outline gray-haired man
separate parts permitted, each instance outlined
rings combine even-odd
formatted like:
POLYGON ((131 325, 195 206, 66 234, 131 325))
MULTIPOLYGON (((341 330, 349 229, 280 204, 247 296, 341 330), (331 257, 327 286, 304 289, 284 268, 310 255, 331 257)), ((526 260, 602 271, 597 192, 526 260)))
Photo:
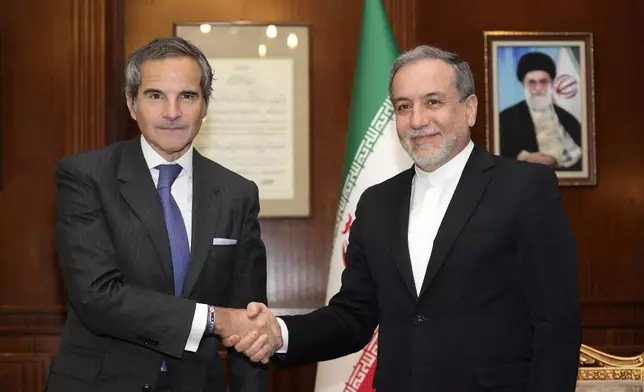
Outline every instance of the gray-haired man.
MULTIPOLYGON (((48 392, 198 391, 226 392, 224 369, 218 355, 221 334, 244 312, 226 308, 244 308, 251 300, 266 304, 266 258, 258 221, 258 190, 255 184, 199 154, 192 145, 206 113, 212 88, 212 71, 203 53, 192 44, 179 37, 156 39, 139 48, 130 56, 126 70, 126 100, 131 116, 137 122, 142 135, 132 140, 63 158, 56 171, 58 190, 55 220, 56 243, 69 301, 67 320, 62 335, 60 348, 53 361, 47 387, 48 392)), ((268 373, 263 365, 253 363, 235 352, 229 358, 230 391, 266 391, 268 373)), ((275 336, 271 336, 273 346, 278 346, 275 336)))

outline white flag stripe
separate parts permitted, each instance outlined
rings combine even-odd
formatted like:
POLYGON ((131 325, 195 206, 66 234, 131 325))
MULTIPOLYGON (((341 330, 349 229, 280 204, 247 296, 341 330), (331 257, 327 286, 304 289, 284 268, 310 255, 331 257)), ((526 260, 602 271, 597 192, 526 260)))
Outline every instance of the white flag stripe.
POLYGON ((569 48, 560 48, 558 52, 556 65, 557 73, 554 84, 556 104, 570 113, 581 122, 581 97, 582 99, 580 75, 578 70, 579 68, 569 48))
MULTIPOLYGON (((351 183, 351 188, 345 186, 344 190, 350 189, 347 193, 343 192, 344 204, 342 209, 343 215, 338 214, 338 220, 333 246, 326 302, 339 291, 341 283, 341 275, 345 267, 343 257, 343 245, 348 238, 348 233, 342 235, 342 230, 349 212, 354 217, 355 208, 360 196, 368 187, 383 181, 412 166, 412 161, 401 146, 396 132, 394 120, 391 116, 383 128, 380 136, 372 147, 371 151, 362 164, 357 164, 356 168, 360 167, 359 174, 346 183, 351 183)), ((315 392, 342 392, 353 371, 361 355, 361 351, 335 360, 319 363, 317 372, 315 392)), ((356 158, 362 155, 359 151, 356 158)), ((374 118, 378 118, 380 111, 374 118)))

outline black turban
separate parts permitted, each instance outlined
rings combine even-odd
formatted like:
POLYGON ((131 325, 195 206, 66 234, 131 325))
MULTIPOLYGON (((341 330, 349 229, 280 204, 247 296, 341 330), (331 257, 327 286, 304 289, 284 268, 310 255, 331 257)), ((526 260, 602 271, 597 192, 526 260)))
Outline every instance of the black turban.
POLYGON ((527 73, 531 71, 540 70, 547 72, 552 80, 554 80, 556 73, 556 67, 554 62, 549 55, 539 52, 529 52, 521 57, 518 63, 517 70, 517 76, 519 81, 523 83, 524 78, 527 73))

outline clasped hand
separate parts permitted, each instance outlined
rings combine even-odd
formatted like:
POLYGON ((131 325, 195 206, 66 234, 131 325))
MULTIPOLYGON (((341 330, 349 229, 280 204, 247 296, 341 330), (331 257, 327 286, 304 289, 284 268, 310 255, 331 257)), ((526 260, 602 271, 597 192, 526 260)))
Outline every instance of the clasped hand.
POLYGON ((283 344, 280 326, 275 316, 265 304, 253 302, 247 305, 247 309, 237 309, 219 308, 216 317, 216 332, 222 339, 223 344, 227 347, 234 347, 236 351, 244 354, 252 361, 267 364, 270 358, 283 344))

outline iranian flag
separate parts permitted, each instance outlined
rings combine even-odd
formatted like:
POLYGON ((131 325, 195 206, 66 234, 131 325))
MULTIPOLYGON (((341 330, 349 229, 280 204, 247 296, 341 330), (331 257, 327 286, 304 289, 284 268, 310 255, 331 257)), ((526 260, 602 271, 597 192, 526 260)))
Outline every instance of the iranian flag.
MULTIPOLYGON (((383 181, 410 167, 412 162, 401 146, 396 133, 394 121, 394 111, 388 96, 388 78, 393 63, 398 54, 398 49, 385 13, 381 0, 365 0, 363 11, 356 69, 354 79, 347 140, 344 161, 341 194, 336 220, 329 278, 326 298, 327 302, 339 291, 342 271, 345 267, 345 252, 348 242, 349 229, 353 221, 356 205, 363 191, 368 187, 383 181)), ((376 364, 378 333, 377 329, 370 343, 360 352, 339 359, 318 363, 315 392, 358 392, 374 391, 371 387, 376 364)))
POLYGON ((581 82, 580 78, 579 65, 575 57, 570 48, 566 47, 559 48, 556 64, 557 75, 554 81, 554 90, 556 103, 574 116, 578 121, 582 122, 582 95, 580 90, 581 82))

